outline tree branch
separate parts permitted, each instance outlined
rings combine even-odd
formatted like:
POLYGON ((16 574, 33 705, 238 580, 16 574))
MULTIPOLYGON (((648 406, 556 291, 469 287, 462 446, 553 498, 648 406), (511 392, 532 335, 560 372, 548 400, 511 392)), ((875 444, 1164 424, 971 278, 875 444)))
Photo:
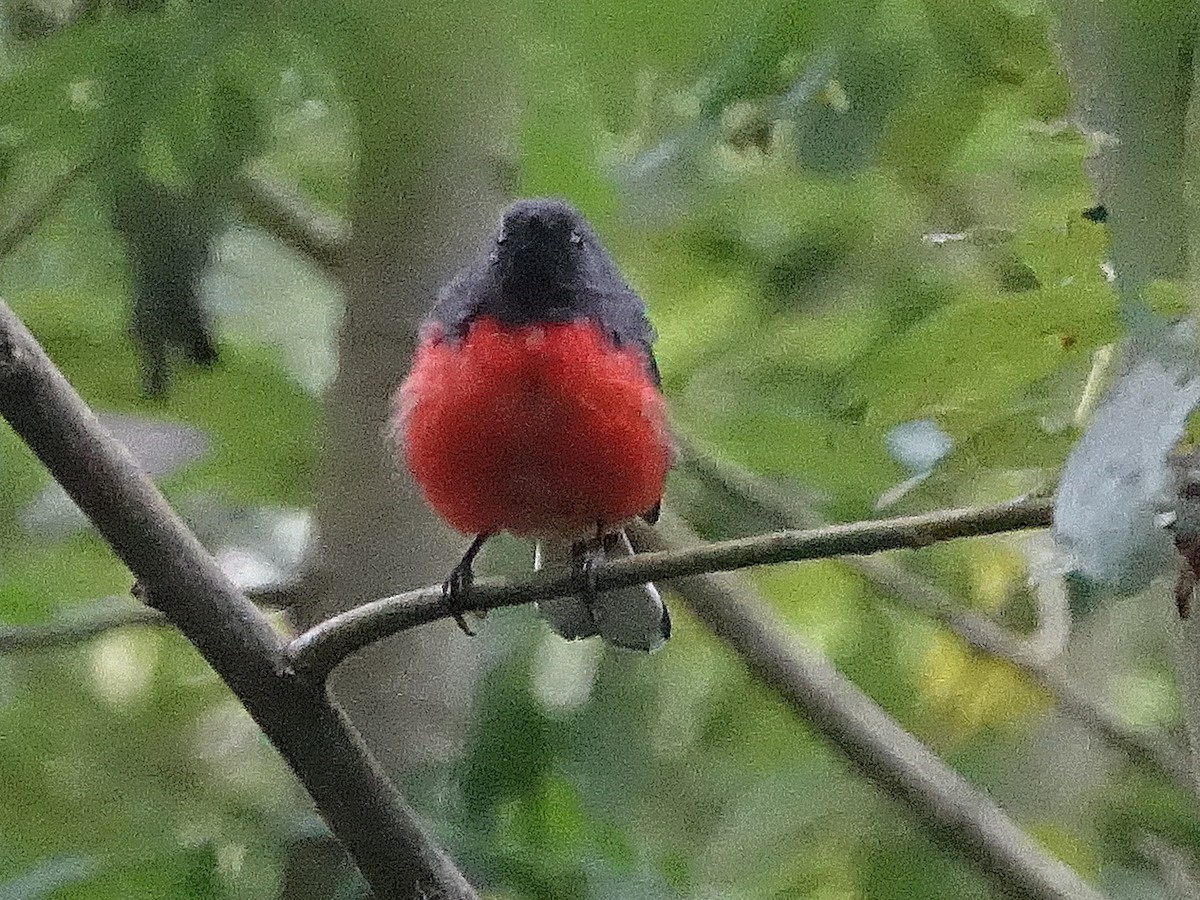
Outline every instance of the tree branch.
POLYGON ((317 212, 296 190, 262 174, 243 174, 234 181, 237 197, 246 220, 267 232, 281 242, 306 256, 327 273, 337 276, 344 261, 347 241, 347 228, 338 219, 317 212))
MULTIPOLYGON (((158 611, 144 606, 130 604, 129 597, 112 596, 90 600, 71 607, 59 618, 43 623, 24 625, 0 625, 0 654, 43 651, 68 648, 95 638, 108 631, 133 626, 170 626, 171 622, 158 611)), ((285 582, 243 591, 260 609, 275 610, 287 608, 303 589, 303 582, 285 582)))
POLYGON ((0 654, 47 650, 73 646, 91 639, 111 630, 132 626, 166 626, 171 624, 159 611, 140 606, 116 605, 117 598, 112 598, 114 605, 105 604, 99 609, 90 609, 84 614, 42 624, 6 626, 0 626, 0 654))
MULTIPOLYGON (((311 260, 324 271, 336 276, 343 262, 347 244, 347 227, 337 218, 319 212, 294 189, 261 173, 244 173, 234 179, 235 197, 246 220, 311 260)), ((41 223, 58 208, 78 182, 97 162, 93 159, 75 165, 52 184, 45 194, 18 214, 0 233, 0 258, 6 257, 34 233, 41 223)))
MULTIPOLYGON (((1174 743, 1129 729, 1107 710, 1083 694, 1050 658, 1033 642, 1021 638, 985 617, 964 608, 948 593, 889 557, 849 557, 843 562, 885 592, 938 621, 972 648, 1009 662, 1045 691, 1064 713, 1100 735, 1106 742, 1125 753, 1131 760, 1152 766, 1200 804, 1200 790, 1194 780, 1183 750, 1174 743)), ((678 440, 683 464, 706 480, 712 480, 775 520, 795 529, 822 525, 817 514, 792 492, 787 492, 739 466, 697 449, 689 440, 678 440)))
MULTIPOLYGON (((695 616, 740 657, 751 673, 778 693, 798 715, 811 723, 863 773, 888 794, 902 802, 948 846, 953 847, 989 875, 1004 894, 1036 900, 1102 900, 1103 895, 1083 881, 1074 870, 1042 851, 989 796, 951 769, 823 657, 787 631, 744 578, 735 575, 707 573, 678 578, 671 588, 685 599, 695 616)), ((639 541, 661 549, 697 540, 684 525, 668 512, 657 530, 637 524, 639 541)))
MULTIPOLYGON (((1036 655, 1022 639, 988 619, 965 608, 946 592, 888 558, 863 558, 845 560, 847 565, 894 597, 901 599, 940 622, 970 645, 988 652, 1023 664, 1036 655)), ((682 463, 701 478, 720 485, 740 499, 790 528, 815 528, 825 524, 817 513, 791 492, 713 454, 700 451, 687 438, 676 438, 682 463)))
POLYGON ((477 895, 448 858, 437 848, 319 681, 293 675, 284 654, 284 642, 263 614, 237 591, 121 445, 109 436, 17 317, 0 302, 0 413, 37 455, 137 578, 149 600, 190 639, 248 710, 306 787, 334 834, 343 842, 380 900, 408 900, 423 893, 458 900, 475 900, 477 895))
MULTIPOLYGON (((624 559, 608 561, 594 570, 596 590, 604 591, 654 581, 753 566, 920 547, 951 539, 1048 526, 1052 507, 1049 501, 1037 500, 803 530, 794 530, 709 544, 670 552, 646 553, 624 559)), ((432 586, 363 604, 316 625, 293 640, 286 651, 296 670, 312 676, 325 676, 344 659, 363 647, 387 636, 461 612, 443 595, 442 586, 432 586)), ((520 580, 500 578, 480 579, 473 584, 464 606, 480 611, 524 604, 570 594, 580 589, 574 574, 548 571, 520 580)))
POLYGON ((18 214, 0 234, 0 259, 8 256, 37 230, 41 223, 53 213, 75 187, 81 177, 95 165, 94 159, 73 166, 64 174, 57 179, 40 198, 18 214))

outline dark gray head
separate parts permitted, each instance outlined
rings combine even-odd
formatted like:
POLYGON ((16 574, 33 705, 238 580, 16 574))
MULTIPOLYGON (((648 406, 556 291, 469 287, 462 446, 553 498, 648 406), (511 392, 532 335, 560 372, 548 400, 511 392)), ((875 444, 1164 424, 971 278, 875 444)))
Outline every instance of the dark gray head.
POLYGON ((506 209, 484 252, 441 289, 431 319, 447 337, 460 338, 475 318, 486 315, 513 326, 587 319, 594 321, 620 345, 638 346, 645 351, 649 368, 654 369, 650 348, 655 337, 642 300, 624 281, 614 261, 582 215, 567 203, 557 199, 518 200, 506 209))
POLYGON ((566 203, 556 200, 518 200, 504 212, 500 226, 494 238, 494 249, 490 257, 503 287, 512 290, 560 294, 581 274, 585 255, 595 250, 596 238, 581 215, 566 203))

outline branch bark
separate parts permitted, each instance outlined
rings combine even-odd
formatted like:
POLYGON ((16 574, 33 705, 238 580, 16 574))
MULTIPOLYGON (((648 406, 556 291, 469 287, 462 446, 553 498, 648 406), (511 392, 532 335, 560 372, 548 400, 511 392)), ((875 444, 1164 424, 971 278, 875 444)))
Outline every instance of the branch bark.
MULTIPOLYGON (((925 546, 947 540, 1050 525, 1051 501, 1036 500, 802 530, 793 530, 608 561, 594 571, 596 590, 604 591, 643 583, 748 567, 925 546)), ((325 676, 355 651, 393 634, 460 613, 437 585, 366 603, 322 622, 292 640, 286 651, 296 670, 315 677, 325 676)), ((463 605, 479 612, 572 594, 580 588, 572 573, 546 571, 521 580, 499 578, 477 579, 463 605)))
MULTIPOLYGON (((1073 869, 1052 857, 1030 839, 993 800, 949 767, 817 652, 789 633, 745 579, 736 575, 707 573, 676 579, 671 588, 685 599, 694 615, 740 657, 752 674, 778 693, 799 716, 813 724, 860 771, 890 795, 899 800, 946 845, 957 850, 986 872, 1005 895, 1033 900, 1102 900, 1103 895, 1083 881, 1073 869)), ((638 541, 661 550, 695 543, 696 538, 681 521, 667 512, 656 530, 638 524, 638 541)))
POLYGON ((340 220, 319 212, 292 187, 261 174, 243 174, 236 179, 235 186, 240 207, 246 220, 308 258, 327 273, 337 276, 345 263, 348 229, 340 220))
POLYGON ((0 259, 7 257, 32 235, 47 218, 54 213, 75 188, 81 177, 89 172, 95 164, 94 159, 73 166, 56 180, 39 199, 20 212, 0 234, 0 259))
POLYGON ((433 844, 421 823, 386 777, 338 707, 331 702, 321 681, 294 674, 287 663, 283 640, 260 611, 233 586, 120 444, 110 437, 14 313, 0 301, 0 412, 87 516, 137 578, 148 599, 187 636, 238 697, 305 785, 334 834, 343 842, 380 900, 408 900, 421 894, 469 900, 478 896, 446 855, 433 844))
POLYGON ((172 624, 157 610, 123 604, 105 604, 98 610, 89 609, 85 615, 42 624, 11 626, 0 626, 0 654, 47 650, 73 646, 112 630, 133 626, 164 626, 172 624))

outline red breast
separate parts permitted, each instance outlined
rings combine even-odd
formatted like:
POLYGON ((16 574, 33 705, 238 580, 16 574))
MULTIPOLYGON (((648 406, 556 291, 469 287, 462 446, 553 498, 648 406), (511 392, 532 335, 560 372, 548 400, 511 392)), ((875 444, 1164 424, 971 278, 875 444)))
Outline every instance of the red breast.
POLYGON ((408 466, 434 509, 459 531, 470 535, 505 530, 523 536, 574 536, 594 533, 597 524, 616 526, 652 508, 661 499, 671 454, 664 399, 648 374, 644 352, 620 346, 591 320, 520 325, 507 325, 483 315, 471 323, 462 339, 450 339, 435 331, 418 349, 411 372, 396 396, 393 424, 408 466))

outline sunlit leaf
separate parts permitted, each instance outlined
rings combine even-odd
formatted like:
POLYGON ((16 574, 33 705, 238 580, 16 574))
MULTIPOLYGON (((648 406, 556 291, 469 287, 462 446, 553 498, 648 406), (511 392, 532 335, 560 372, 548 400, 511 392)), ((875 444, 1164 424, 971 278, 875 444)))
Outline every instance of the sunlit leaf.
POLYGON ((1116 336, 1115 310, 1107 291, 1100 287, 1087 292, 1068 286, 1057 286, 1024 293, 964 300, 933 315, 885 349, 858 374, 859 389, 867 396, 873 413, 888 421, 918 415, 952 416, 958 425, 978 426, 1005 413, 1012 402, 1030 385, 1078 357, 1083 350, 1108 342, 1116 336))

